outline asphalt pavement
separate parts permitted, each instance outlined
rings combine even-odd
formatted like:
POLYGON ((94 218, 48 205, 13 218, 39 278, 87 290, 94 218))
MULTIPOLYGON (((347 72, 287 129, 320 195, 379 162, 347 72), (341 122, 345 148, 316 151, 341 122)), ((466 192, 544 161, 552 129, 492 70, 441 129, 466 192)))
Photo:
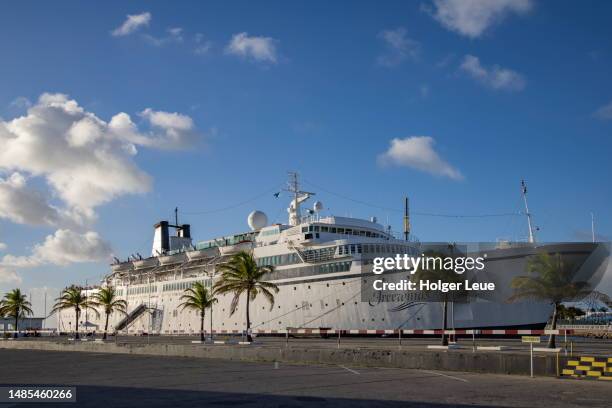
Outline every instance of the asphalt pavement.
MULTIPOLYGON (((0 349, 0 384, 7 385, 41 384, 50 385, 75 386, 78 406, 91 407, 192 407, 203 406, 220 407, 233 406, 256 407, 264 406, 275 407, 400 407, 500 406, 507 407, 608 407, 612 396, 612 383, 597 381, 559 379, 421 370, 295 365, 170 357, 0 349)), ((46 403, 26 405, 48 407, 61 405, 46 403)), ((65 407, 73 407, 75 403, 65 403, 65 407)))

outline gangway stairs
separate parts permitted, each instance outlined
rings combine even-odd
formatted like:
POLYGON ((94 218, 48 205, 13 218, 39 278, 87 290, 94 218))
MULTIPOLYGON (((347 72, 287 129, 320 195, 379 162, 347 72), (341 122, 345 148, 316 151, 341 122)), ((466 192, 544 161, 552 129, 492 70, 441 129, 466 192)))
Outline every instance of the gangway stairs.
POLYGON ((142 303, 136 307, 132 312, 128 313, 123 319, 119 321, 117 325, 115 325, 115 330, 119 331, 124 329, 132 323, 142 314, 147 310, 146 304, 142 303))

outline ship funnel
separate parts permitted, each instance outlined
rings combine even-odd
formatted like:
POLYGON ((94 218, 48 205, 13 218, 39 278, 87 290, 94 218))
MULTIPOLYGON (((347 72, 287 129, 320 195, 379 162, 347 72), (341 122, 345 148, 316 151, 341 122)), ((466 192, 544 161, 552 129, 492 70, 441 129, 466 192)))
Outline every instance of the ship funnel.
POLYGON ((190 224, 172 225, 167 221, 161 221, 154 225, 154 235, 152 251, 152 256, 160 256, 165 254, 169 251, 182 249, 182 248, 191 246, 191 241, 190 224), (176 235, 170 236, 169 231, 171 227, 176 229, 176 235))
POLYGON ((161 221, 154 225, 154 235, 152 251, 152 256, 158 256, 166 253, 170 249, 169 230, 169 225, 168 221, 161 221))

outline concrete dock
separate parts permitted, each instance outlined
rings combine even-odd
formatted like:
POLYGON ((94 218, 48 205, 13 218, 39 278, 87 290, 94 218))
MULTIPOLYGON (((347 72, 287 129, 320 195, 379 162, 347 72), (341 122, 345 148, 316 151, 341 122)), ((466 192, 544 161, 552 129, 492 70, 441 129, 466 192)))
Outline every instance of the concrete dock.
MULTIPOLYGON (((338 343, 333 339, 292 339, 288 343, 281 338, 260 338, 250 345, 237 344, 235 339, 226 339, 233 344, 193 344, 190 338, 169 339, 161 337, 131 337, 103 343, 91 341, 68 341, 64 338, 58 339, 21 339, 0 341, 0 348, 70 352, 79 352, 183 357, 255 362, 330 365, 348 365, 360 367, 374 367, 455 371, 499 374, 530 375, 530 364, 529 349, 515 340, 509 342, 500 350, 475 350, 472 343, 465 341, 459 343, 461 349, 435 350, 427 349, 426 344, 438 344, 434 339, 405 340, 401 346, 392 339, 354 339, 338 343)), ((535 352, 534 357, 534 375, 555 377, 560 375, 570 358, 569 353, 535 352)), ((598 355, 612 354, 612 348, 609 342, 591 344, 591 354, 598 355)), ((482 346, 490 343, 479 341, 482 346)))

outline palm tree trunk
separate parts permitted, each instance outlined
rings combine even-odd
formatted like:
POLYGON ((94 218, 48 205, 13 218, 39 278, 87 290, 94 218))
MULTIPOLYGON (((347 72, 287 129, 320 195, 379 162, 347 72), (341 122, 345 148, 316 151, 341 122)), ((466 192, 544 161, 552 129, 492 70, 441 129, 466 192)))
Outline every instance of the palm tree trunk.
POLYGON ((211 343, 213 340, 213 307, 212 302, 210 306, 211 311, 210 316, 210 336, 211 343))
POLYGON ((246 320, 247 340, 248 342, 252 342, 252 337, 250 333, 250 290, 247 291, 246 312, 246 320))
POLYGON ((104 331, 103 340, 106 340, 107 338, 107 332, 109 317, 110 313, 107 312, 106 315, 104 331))
MULTIPOLYGON (((554 303, 554 307, 551 325, 551 330, 555 330, 556 329, 557 319, 558 314, 557 313, 558 305, 559 307, 558 303, 554 303)), ((549 338, 547 347, 550 348, 555 348, 556 344, 555 343, 555 334, 551 334, 549 338)))
POLYGON ((18 336, 18 322, 19 312, 19 308, 17 308, 16 312, 14 318, 15 316, 15 329, 14 327, 15 332, 14 334, 14 338, 17 338, 18 336))
POLYGON ((203 310, 201 312, 201 319, 200 336, 200 341, 203 342, 204 342, 204 318, 205 314, 203 310))
POLYGON ((444 299, 443 306, 443 330, 441 342, 442 346, 448 346, 448 338, 446 334, 447 326, 447 310, 448 302, 444 299))
POLYGON ((79 339, 79 329, 78 325, 80 312, 77 308, 75 311, 76 313, 75 330, 75 339, 79 339))

